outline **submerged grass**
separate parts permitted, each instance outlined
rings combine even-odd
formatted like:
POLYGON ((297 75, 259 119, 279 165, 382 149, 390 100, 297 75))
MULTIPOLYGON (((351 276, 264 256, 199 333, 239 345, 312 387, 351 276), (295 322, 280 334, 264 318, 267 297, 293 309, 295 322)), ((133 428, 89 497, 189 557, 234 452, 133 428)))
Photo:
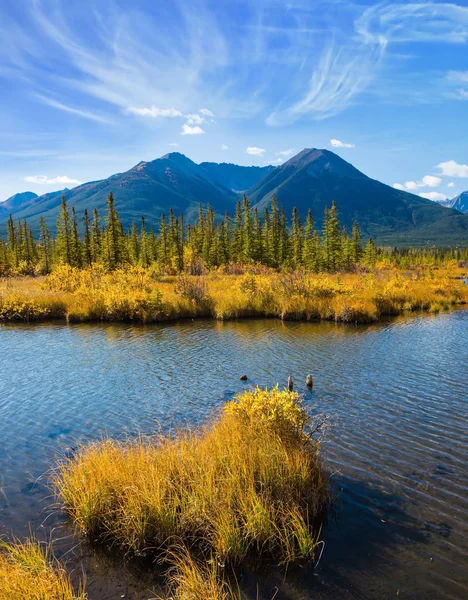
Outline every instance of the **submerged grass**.
POLYGON ((75 595, 69 579, 65 571, 56 560, 51 557, 48 549, 43 550, 38 541, 28 540, 23 543, 18 541, 11 544, 0 541, 0 600, 85 600, 86 596, 82 590, 75 595))
POLYGON ((248 317, 275 317, 287 320, 331 320, 339 322, 374 322, 385 316, 420 310, 438 312, 468 302, 468 287, 459 279, 465 272, 454 264, 444 268, 421 268, 406 272, 387 268, 368 273, 335 275, 296 272, 280 273, 272 271, 250 272, 234 275, 215 272, 199 277, 185 275, 178 277, 164 277, 147 270, 133 268, 107 273, 97 266, 86 270, 78 270, 63 266, 44 278, 5 279, 0 281, 0 321, 66 319, 70 322, 101 321, 130 321, 153 322, 202 317, 225 319, 248 317))
POLYGON ((225 406, 221 416, 211 424, 196 431, 180 433, 174 437, 159 437, 153 440, 143 439, 121 443, 106 441, 81 448, 77 454, 60 465, 55 477, 58 492, 66 510, 81 532, 94 539, 109 540, 136 554, 156 553, 180 543, 205 555, 211 554, 222 563, 238 564, 247 557, 269 556, 282 563, 312 559, 317 545, 321 521, 328 499, 327 482, 320 463, 318 443, 308 433, 309 419, 296 393, 274 389, 270 391, 257 389, 245 392, 225 406))

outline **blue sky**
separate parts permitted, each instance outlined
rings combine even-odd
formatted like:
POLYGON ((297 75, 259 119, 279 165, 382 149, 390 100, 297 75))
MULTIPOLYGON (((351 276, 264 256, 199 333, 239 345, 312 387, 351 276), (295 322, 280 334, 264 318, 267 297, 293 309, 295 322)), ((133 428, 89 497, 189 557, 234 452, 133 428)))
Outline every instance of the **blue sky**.
POLYGON ((141 160, 151 160, 176 149, 198 162, 207 160, 251 165, 278 164, 306 146, 332 149, 371 177, 430 198, 453 197, 468 187, 468 2, 383 2, 336 0, 164 0, 0 0, 0 201, 19 191, 31 190, 40 194, 127 170, 141 160))

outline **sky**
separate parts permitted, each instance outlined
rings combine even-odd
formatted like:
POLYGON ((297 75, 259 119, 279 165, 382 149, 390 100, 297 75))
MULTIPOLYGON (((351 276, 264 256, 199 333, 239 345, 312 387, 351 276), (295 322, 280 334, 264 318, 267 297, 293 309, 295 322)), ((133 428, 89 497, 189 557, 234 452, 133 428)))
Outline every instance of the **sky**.
POLYGON ((40 194, 103 178, 174 151, 182 152, 196 162, 211 161, 251 165, 280 164, 305 147, 330 149, 373 178, 434 200, 457 195, 468 187, 468 0, 453 2, 319 0, 125 0, 0 0, 0 201, 26 189, 40 194))

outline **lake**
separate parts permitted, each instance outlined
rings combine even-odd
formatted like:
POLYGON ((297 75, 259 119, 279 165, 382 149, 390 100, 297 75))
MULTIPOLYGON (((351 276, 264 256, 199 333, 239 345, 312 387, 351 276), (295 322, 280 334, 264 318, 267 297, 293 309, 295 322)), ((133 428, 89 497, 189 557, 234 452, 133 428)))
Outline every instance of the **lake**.
MULTIPOLYGON (((325 464, 331 474, 337 502, 323 530, 324 548, 318 568, 295 569, 287 575, 265 568, 258 577, 259 598, 271 600, 277 585, 281 588, 275 599, 385 599, 389 598, 456 599, 468 598, 468 310, 461 310, 435 316, 414 316, 372 326, 348 326, 329 323, 285 323, 274 320, 249 320, 238 322, 201 321, 147 326, 45 324, 32 326, 0 325, 0 534, 28 535, 30 529, 42 539, 60 538, 55 549, 77 576, 83 563, 87 573, 89 600, 150 599, 151 574, 140 565, 130 564, 77 545, 61 516, 48 508, 53 499, 47 485, 47 471, 58 457, 83 441, 109 435, 117 438, 198 423, 216 412, 231 395, 251 385, 284 385, 291 374, 312 413, 327 415, 328 424, 323 445, 325 464), (309 371, 314 377, 313 392, 306 391, 304 381, 309 371), (244 372, 250 379, 244 383, 238 379, 244 372)), ((257 576, 247 572, 242 579, 253 600, 256 596, 257 576)))

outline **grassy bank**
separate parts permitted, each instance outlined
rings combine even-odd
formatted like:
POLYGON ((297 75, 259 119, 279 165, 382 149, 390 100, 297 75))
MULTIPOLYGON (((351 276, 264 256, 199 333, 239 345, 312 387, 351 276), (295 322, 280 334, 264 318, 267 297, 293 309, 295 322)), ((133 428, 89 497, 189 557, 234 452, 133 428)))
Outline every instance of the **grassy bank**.
POLYGON ((44 550, 38 542, 29 540, 23 543, 8 544, 0 541, 0 600, 85 600, 85 592, 74 593, 71 583, 63 568, 59 563, 50 556, 48 550, 44 550))
POLYGON ((97 267, 83 271, 60 266, 48 277, 7 279, 0 280, 0 321, 24 321, 66 319, 70 322, 103 321, 124 321, 153 322, 202 317, 221 319, 231 319, 247 317, 273 317, 289 320, 331 320, 339 322, 374 322, 385 316, 420 310, 436 312, 468 302, 468 286, 456 278, 467 274, 464 270, 454 265, 448 267, 401 271, 385 269, 367 273, 336 275, 322 274, 318 275, 299 272, 281 273, 266 270, 248 271, 235 275, 216 272, 202 276, 161 277, 151 271, 134 268, 107 273, 97 267))

